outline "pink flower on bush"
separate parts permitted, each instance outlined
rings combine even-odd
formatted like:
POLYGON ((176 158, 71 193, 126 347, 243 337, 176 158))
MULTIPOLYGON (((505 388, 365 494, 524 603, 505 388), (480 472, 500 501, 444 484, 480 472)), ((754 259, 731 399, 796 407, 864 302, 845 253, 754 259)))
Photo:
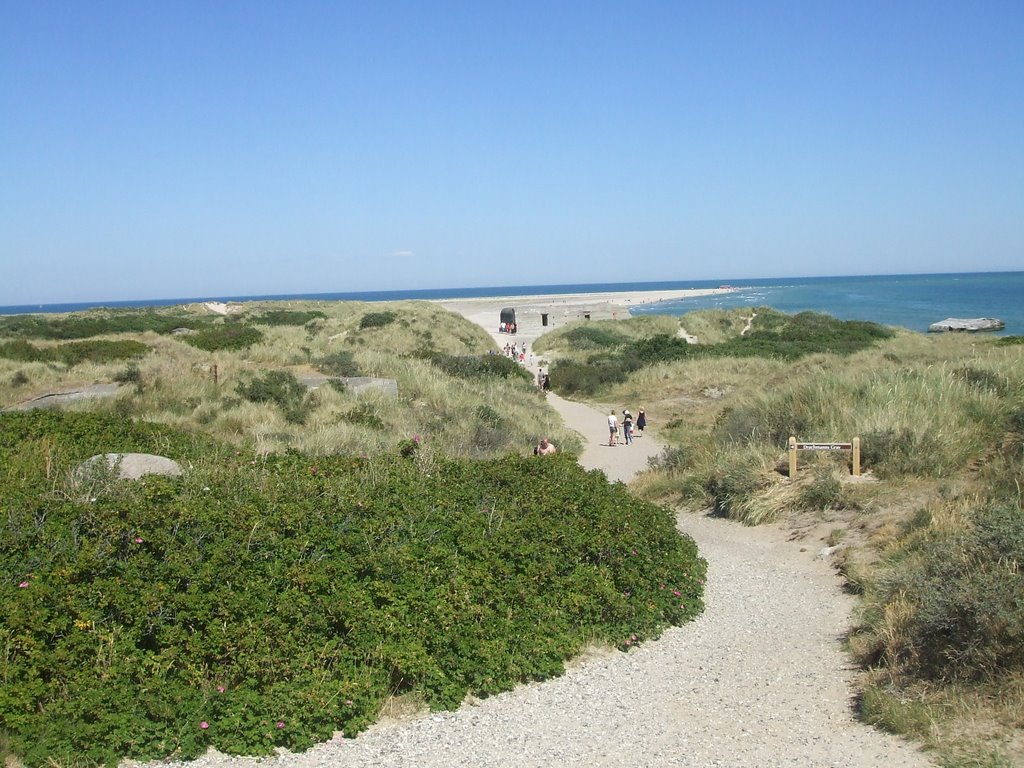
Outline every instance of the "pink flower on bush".
POLYGON ((681 596, 681 592, 678 590, 673 590, 673 595, 677 597, 681 596))
POLYGON ((418 435, 414 435, 413 440, 418 445, 421 441, 421 436, 417 434, 418 435))
POLYGON ((135 543, 139 544, 143 543, 143 538, 141 537, 137 537, 134 539, 135 543))
POLYGON ((314 466, 310 468, 310 473, 315 476, 318 472, 318 467, 314 466))
POLYGON ((352 706, 354 702, 350 699, 349 699, 345 701, 345 705, 348 706, 352 706))
POLYGON ((276 728, 278 729, 282 729, 286 726, 284 721, 278 721, 276 724, 276 728))
POLYGON ((219 693, 224 693, 226 689, 223 685, 218 685, 215 690, 219 693))
POLYGON ((201 729, 205 730, 209 728, 209 723, 206 721, 201 721, 199 724, 200 729, 201 729))
POLYGON ((26 588, 29 586, 29 582, 27 580, 19 583, 19 588, 26 588))

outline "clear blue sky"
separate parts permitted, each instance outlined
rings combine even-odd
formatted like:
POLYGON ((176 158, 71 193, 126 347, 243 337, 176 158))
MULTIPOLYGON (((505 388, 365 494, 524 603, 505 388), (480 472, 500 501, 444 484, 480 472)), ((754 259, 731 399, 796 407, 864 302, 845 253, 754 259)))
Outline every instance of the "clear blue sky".
POLYGON ((0 18, 0 304, 535 284, 1024 269, 1024 2, 685 2, 386 2, 103 2, 32 2, 8 2, 0 18))

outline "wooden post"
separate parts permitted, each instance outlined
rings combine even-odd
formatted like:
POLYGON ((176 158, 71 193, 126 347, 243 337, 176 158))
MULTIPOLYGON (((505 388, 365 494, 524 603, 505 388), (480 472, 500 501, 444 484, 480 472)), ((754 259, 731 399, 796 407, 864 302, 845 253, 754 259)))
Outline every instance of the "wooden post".
POLYGON ((215 386, 218 384, 218 368, 217 364, 212 364, 212 375, 215 386))
POLYGON ((795 479, 797 468, 797 451, 796 446, 797 442, 795 436, 791 436, 789 439, 789 476, 791 480, 795 479))
POLYGON ((860 437, 854 437, 852 441, 852 476, 860 476, 861 472, 860 463, 860 437))

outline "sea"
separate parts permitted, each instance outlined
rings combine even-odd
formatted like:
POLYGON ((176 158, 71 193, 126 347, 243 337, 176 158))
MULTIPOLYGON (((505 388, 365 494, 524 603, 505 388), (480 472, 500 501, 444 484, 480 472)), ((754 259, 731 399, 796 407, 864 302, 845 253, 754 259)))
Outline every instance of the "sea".
POLYGON ((261 300, 348 300, 374 302, 404 300, 431 300, 603 292, 628 292, 731 287, 731 292, 661 302, 632 308, 631 313, 682 315, 699 309, 767 306, 786 313, 816 311, 844 320, 864 320, 925 332, 930 324, 950 317, 961 318, 991 317, 1005 321, 1004 335, 1024 335, 1024 272, 973 273, 767 278, 717 280, 509 286, 389 291, 318 293, 279 295, 224 296, 9 306, 0 306, 0 314, 53 313, 80 311, 99 307, 128 308, 168 306, 207 301, 239 302, 261 300))

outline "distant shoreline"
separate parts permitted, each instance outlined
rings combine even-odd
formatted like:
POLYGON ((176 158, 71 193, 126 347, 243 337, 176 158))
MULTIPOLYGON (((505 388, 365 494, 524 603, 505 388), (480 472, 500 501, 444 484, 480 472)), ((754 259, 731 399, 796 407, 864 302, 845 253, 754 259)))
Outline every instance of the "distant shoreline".
POLYGON ((802 276, 725 278, 709 280, 644 281, 611 283, 554 284, 534 285, 363 291, 286 294, 233 295, 210 293, 189 297, 71 302, 32 303, 13 305, 0 305, 0 315, 74 312, 97 308, 133 308, 177 306, 215 301, 225 303, 260 301, 357 301, 374 302, 412 300, 450 300, 563 295, 575 295, 595 293, 641 293, 663 291, 701 291, 720 288, 725 285, 753 288, 793 284, 810 284, 839 280, 917 280, 930 277, 949 278, 980 276, 1020 276, 1020 271, 980 272, 839 276, 802 276))

